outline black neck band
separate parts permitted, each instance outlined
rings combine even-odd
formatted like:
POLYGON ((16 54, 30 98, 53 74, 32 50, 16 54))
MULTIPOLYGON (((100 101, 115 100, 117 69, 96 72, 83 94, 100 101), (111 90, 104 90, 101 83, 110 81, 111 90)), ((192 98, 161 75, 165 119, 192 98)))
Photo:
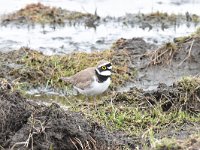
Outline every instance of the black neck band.
POLYGON ((100 75, 97 71, 96 69, 95 72, 98 79, 98 82, 101 83, 107 80, 110 76, 106 76, 100 75))

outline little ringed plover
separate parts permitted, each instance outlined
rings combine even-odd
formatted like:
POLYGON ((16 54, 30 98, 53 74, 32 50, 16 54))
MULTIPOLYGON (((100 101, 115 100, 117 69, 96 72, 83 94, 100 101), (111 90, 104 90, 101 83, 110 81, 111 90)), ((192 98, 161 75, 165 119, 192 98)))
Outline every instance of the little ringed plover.
POLYGON ((111 82, 111 74, 112 66, 110 62, 108 61, 102 60, 96 65, 98 66, 94 67, 87 68, 79 72, 72 76, 68 77, 62 77, 61 80, 68 83, 71 83, 76 90, 80 93, 84 95, 91 96, 100 94, 107 90, 111 82))

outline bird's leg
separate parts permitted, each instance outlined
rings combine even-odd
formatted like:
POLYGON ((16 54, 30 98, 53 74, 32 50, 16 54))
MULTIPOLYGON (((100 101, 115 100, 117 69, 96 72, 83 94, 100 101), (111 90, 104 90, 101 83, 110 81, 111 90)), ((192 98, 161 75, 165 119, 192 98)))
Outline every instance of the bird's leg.
POLYGON ((90 109, 90 105, 91 97, 87 96, 87 113, 89 114, 90 109))
POLYGON ((94 107, 95 110, 97 110, 96 107, 96 96, 89 96, 88 99, 88 104, 87 102, 88 107, 88 111, 89 109, 90 104, 93 108, 94 107))
POLYGON ((94 96, 93 104, 95 108, 95 111, 97 111, 96 100, 96 98, 98 97, 94 96))
POLYGON ((96 95, 95 94, 93 103, 96 111, 97 111, 97 105, 98 107, 100 103, 101 104, 100 102, 102 101, 98 101, 102 98, 101 97, 100 95, 96 95))

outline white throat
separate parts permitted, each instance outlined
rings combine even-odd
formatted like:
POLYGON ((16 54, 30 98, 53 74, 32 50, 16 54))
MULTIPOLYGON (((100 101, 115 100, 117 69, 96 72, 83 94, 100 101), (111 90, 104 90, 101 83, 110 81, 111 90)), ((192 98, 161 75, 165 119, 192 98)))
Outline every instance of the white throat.
POLYGON ((111 71, 108 70, 100 72, 97 68, 96 70, 99 75, 106 76, 111 76, 111 71))

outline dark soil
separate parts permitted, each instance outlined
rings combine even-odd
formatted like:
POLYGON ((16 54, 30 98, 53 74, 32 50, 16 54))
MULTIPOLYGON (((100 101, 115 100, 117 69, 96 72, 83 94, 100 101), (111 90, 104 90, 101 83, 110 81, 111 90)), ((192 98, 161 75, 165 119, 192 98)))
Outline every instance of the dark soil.
MULTIPOLYGON (((120 132, 111 133, 97 123, 86 120, 83 114, 79 112, 75 113, 70 111, 64 110, 57 104, 53 103, 51 106, 39 105, 32 101, 25 99, 19 92, 13 91, 11 85, 5 80, 1 79, 0 104, 1 104, 0 123, 0 145, 5 149, 32 149, 67 149, 71 150, 76 149, 122 149, 122 146, 126 145, 131 149, 135 149, 136 145, 140 147, 144 142, 148 143, 148 139, 139 141, 140 137, 127 137, 124 133, 120 132)), ((144 111, 150 111, 156 108, 153 106, 158 106, 162 109, 163 113, 172 112, 176 113, 178 109, 195 115, 199 113, 200 101, 199 103, 200 95, 200 81, 197 77, 197 80, 193 79, 192 82, 186 81, 181 81, 176 83, 170 87, 164 84, 160 84, 156 90, 148 91, 133 89, 131 91, 123 93, 118 93, 113 101, 114 105, 126 105, 130 107, 136 107, 144 111), (191 87, 188 89, 187 83, 191 87)), ((175 137, 179 139, 187 139, 187 137, 196 133, 200 128, 199 124, 185 121, 177 130, 176 120, 168 120, 171 122, 167 127, 160 122, 161 126, 155 131, 157 138, 171 137, 175 137), (165 126, 165 128, 161 127, 165 126)), ((192 148, 199 144, 198 138, 195 138, 196 142, 188 143, 185 147, 190 147, 192 148)), ((156 114, 148 113, 152 118, 157 116, 156 114)), ((179 149, 184 149, 185 146, 180 146, 179 149)), ((159 149, 163 149, 164 145, 162 145, 159 149)), ((147 122, 146 126, 148 126, 147 122)))
POLYGON ((0 117, 0 145, 3 147, 8 147, 10 141, 12 136, 19 130, 23 127, 23 125, 27 123, 29 116, 30 118, 31 112, 27 109, 28 105, 25 103, 25 99, 21 97, 19 93, 15 92, 17 93, 10 94, 6 92, 0 92, 0 104, 1 108, 0 117))
MULTIPOLYGON (((158 48, 154 45, 148 44, 141 38, 125 39, 120 39, 114 43, 112 49, 116 52, 112 59, 113 65, 120 65, 123 59, 127 65, 128 70, 137 69, 138 73, 137 79, 134 84, 149 87, 149 81, 155 82, 156 89, 147 91, 134 88, 128 92, 122 93, 118 93, 113 100, 114 105, 124 105, 129 107, 141 109, 141 111, 149 112, 148 117, 153 118, 157 116, 150 110, 161 109, 163 113, 174 112, 174 115, 180 110, 198 117, 200 104, 200 82, 199 78, 187 78, 178 82, 176 81, 168 87, 169 82, 172 82, 171 73, 175 72, 175 79, 184 75, 198 75, 200 68, 200 56, 199 49, 200 38, 196 36, 189 38, 184 38, 184 40, 177 40, 173 43, 168 43, 158 48)), ((124 132, 118 132, 112 133, 96 122, 88 121, 82 113, 63 110, 59 105, 54 103, 50 106, 39 105, 32 101, 23 98, 20 93, 13 91, 12 84, 5 79, 1 79, 0 104, 1 108, 0 115, 0 146, 6 149, 59 149, 67 149, 71 150, 76 149, 122 149, 123 146, 127 146, 133 149, 142 145, 148 145, 149 141, 149 137, 142 138, 138 136, 134 137, 128 137, 124 132)), ((178 139, 187 139, 189 135, 194 135, 200 128, 197 122, 182 121, 177 124, 175 119, 166 124, 159 121, 159 125, 155 130, 155 137, 159 139, 174 137, 178 139)), ((10 71, 12 71, 12 65, 8 62, 15 62, 22 61, 20 53, 23 51, 18 51, 18 55, 8 55, 6 58, 1 54, 2 60, 6 61, 10 71)), ((178 147, 181 149, 198 146, 199 142, 198 139, 195 143, 191 143, 185 146, 178 147)), ((0 73, 0 77, 6 77, 6 73, 2 70, 7 68, 1 66, 2 69, 0 73)), ((148 129, 149 123, 144 121, 143 127, 148 129)), ((127 70, 126 68, 115 70, 119 73, 127 70)), ((133 125, 136 126, 141 126, 140 122, 133 125)), ((165 145, 162 145, 160 149, 165 149, 165 145)), ((34 56, 39 53, 33 53, 34 56)), ((37 62, 41 63, 39 58, 37 62)), ((32 58, 31 61, 36 62, 32 58)))
POLYGON ((111 149, 118 149, 124 145, 129 144, 133 149, 134 145, 134 142, 128 139, 125 135, 113 134, 108 132, 105 128, 101 126, 96 122, 91 122, 85 119, 83 114, 66 111, 60 108, 60 106, 54 103, 48 107, 39 105, 22 97, 19 92, 13 92, 9 90, 0 91, 0 103, 1 107, 0 116, 0 146, 5 149, 11 149, 9 148, 18 149, 61 149, 65 150, 88 149, 96 149, 100 150, 111 149))
MULTIPOLYGON (((124 105, 128 107, 137 108, 147 112, 156 108, 161 109, 163 113, 174 112, 175 114, 180 110, 195 116, 199 116, 200 100, 200 82, 199 78, 187 78, 178 82, 177 79, 184 76, 195 76, 199 75, 200 65, 200 39, 199 35, 196 35, 173 40, 175 41, 171 43, 167 43, 159 47, 145 42, 142 38, 125 39, 121 38, 114 43, 112 48, 115 53, 110 53, 113 66, 118 66, 114 73, 121 76, 114 76, 120 80, 117 85, 123 85, 125 81, 133 81, 130 91, 123 93, 118 93, 113 101, 114 105, 124 105), (135 81, 134 79, 135 75, 137 74, 135 81)), ((128 136, 121 132, 111 133, 98 123, 87 120, 83 113, 64 110, 58 105, 54 103, 50 106, 39 105, 32 101, 26 99, 13 89, 11 83, 4 79, 1 79, 0 86, 0 146, 4 149, 61 149, 65 150, 82 149, 122 149, 123 146, 127 146, 133 149, 143 144, 149 145, 149 137, 143 141, 140 141, 140 137, 133 138, 128 136)), ((47 71, 54 75, 60 68, 60 71, 75 67, 76 64, 69 65, 65 63, 61 63, 61 67, 55 68, 54 62, 58 62, 58 57, 53 57, 46 61, 47 57, 36 52, 22 48, 21 50, 12 52, 5 54, 1 53, 0 58, 0 78, 6 78, 18 84, 29 83, 33 81, 34 85, 43 83, 43 85, 48 81, 38 77, 48 77, 47 71), (45 71, 43 71, 45 65, 45 71)), ((159 127, 155 128, 155 135, 158 139, 174 137, 178 139, 185 139, 199 131, 200 127, 199 123, 195 122, 189 122, 186 120, 178 124, 175 119, 166 124, 162 124, 162 121, 158 122, 159 127)), ((184 147, 177 147, 173 149, 195 148, 199 146, 200 140, 192 140, 184 147)), ((152 118, 156 118, 156 114, 149 113, 147 117, 152 118)), ((151 126, 144 120, 144 128, 151 126)), ((53 85, 57 84, 57 78, 61 76, 56 76, 53 85)), ((44 7, 39 4, 34 6, 34 13, 36 7, 44 7)), ((170 147, 163 145, 160 149, 166 149, 170 147)), ((141 121, 135 125, 141 126, 141 121)), ((143 16, 145 18, 149 20, 149 16, 143 16)), ((52 14, 57 14, 55 9, 52 14)), ((9 19, 4 21, 14 21, 9 19)), ((88 54, 83 56, 88 58, 88 54)), ((91 58, 90 62, 95 62, 91 58)), ((19 13, 25 11, 22 9, 19 13)), ((47 79, 53 79, 51 76, 47 79)), ((168 18, 168 15, 163 16, 168 18)), ((28 9, 33 8, 29 6, 28 9)), ((15 18, 17 20, 22 18, 15 18)))
POLYGON ((155 105, 159 105, 163 112, 180 110, 185 111, 189 113, 197 114, 200 113, 200 100, 199 102, 200 94, 200 88, 199 86, 200 82, 199 78, 197 79, 188 79, 174 83, 172 86, 167 86, 166 84, 160 83, 158 87, 154 90, 145 91, 140 89, 134 88, 131 90, 127 92, 118 93, 115 99, 116 104, 119 103, 124 103, 122 102, 128 103, 129 106, 140 106, 142 111, 143 110, 148 111, 148 109, 152 108, 153 110, 155 105))
MULTIPOLYGON (((200 106, 200 89, 199 84, 200 86, 200 82, 199 78, 198 81, 194 81, 194 84, 197 83, 192 90, 192 83, 186 86, 184 85, 190 82, 186 81, 185 83, 181 82, 174 83, 172 86, 168 86, 165 84, 161 84, 154 90, 146 91, 139 89, 135 88, 127 92, 118 93, 113 101, 114 104, 125 107, 138 108, 142 112, 148 112, 148 114, 143 116, 143 121, 145 122, 145 118, 149 117, 153 119, 158 117, 156 113, 153 113, 155 109, 158 110, 162 110, 163 116, 169 113, 172 113, 178 116, 178 111, 184 111, 185 113, 193 115, 198 117, 200 112, 199 110, 200 106), (186 89, 187 86, 190 86, 191 89, 186 89)), ((197 132, 200 130, 200 126, 199 122, 192 122, 186 119, 179 122, 176 117, 168 120, 168 122, 163 122, 159 119, 157 125, 154 130, 155 134, 154 136, 158 139, 166 139, 164 138, 173 139, 177 140, 171 145, 171 149, 178 150, 182 150, 190 148, 191 149, 195 149, 200 145, 200 140, 197 132), (196 142, 191 142, 192 139, 196 142), (196 135, 197 133, 197 137, 193 136, 196 135), (191 139, 190 137, 195 137, 191 139)), ((142 123, 133 122, 135 126, 143 126, 143 128, 147 128, 151 127, 151 122, 142 123)), ((137 145, 142 145, 145 143, 149 144, 150 137, 145 138, 141 137, 137 145)), ((165 142, 167 143, 161 144, 160 148, 157 144, 156 150, 170 149, 169 143, 165 142)))

